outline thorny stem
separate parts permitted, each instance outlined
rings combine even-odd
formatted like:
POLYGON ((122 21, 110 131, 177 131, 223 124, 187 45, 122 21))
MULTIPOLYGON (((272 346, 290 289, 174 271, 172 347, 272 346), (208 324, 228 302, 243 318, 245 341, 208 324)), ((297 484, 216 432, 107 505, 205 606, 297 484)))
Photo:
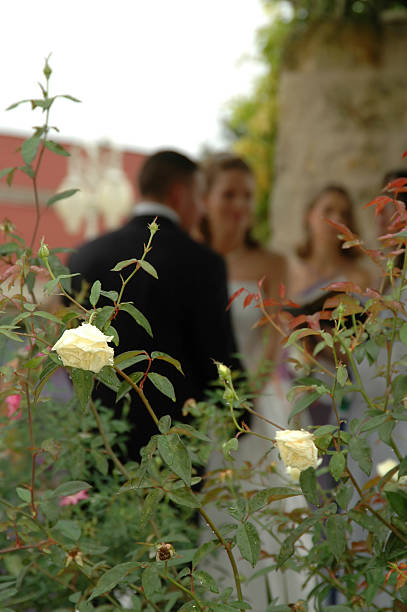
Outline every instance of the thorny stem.
MULTIPOLYGON (((235 559, 230 547, 224 539, 215 525, 207 514, 203 508, 199 508, 200 513, 225 550, 228 556, 232 569, 234 577, 237 593, 239 601, 243 601, 243 599, 239 574, 235 559)), ((243 612, 243 609, 240 610, 243 612)))
MULTIPOLYGON (((398 528, 393 525, 387 521, 384 517, 367 503, 364 502, 365 507, 380 521, 390 530, 405 544, 407 544, 407 537, 402 534, 398 529, 398 528)), ((364 497, 362 491, 353 475, 347 466, 346 471, 350 478, 362 501, 364 497)))
MULTIPOLYGON (((388 409, 387 408, 390 397, 391 385, 391 376, 392 354, 396 333, 397 321, 397 316, 398 315, 394 314, 391 336, 390 341, 387 345, 387 356, 386 379, 386 393, 385 397, 384 410, 388 409)), ((403 265, 399 282, 396 292, 396 300, 400 303, 404 282, 406 277, 407 267, 407 255, 406 251, 407 249, 405 244, 403 263, 403 265)))
MULTIPOLYGON (((122 284, 116 304, 117 307, 120 304, 123 294, 125 288, 128 283, 135 274, 140 268, 141 266, 139 262, 144 260, 146 256, 151 249, 151 244, 154 234, 150 232, 149 239, 147 245, 144 245, 144 251, 142 256, 137 263, 135 268, 124 281, 122 277, 122 284)), ((156 216, 153 222, 156 222, 157 218, 156 216)))
POLYGON ((246 410, 250 413, 262 420, 270 424, 276 428, 281 430, 285 430, 286 428, 280 425, 279 425, 265 417, 251 408, 247 405, 243 403, 242 406, 246 410))
POLYGON ((101 421, 100 417, 96 408, 93 401, 90 399, 90 404, 91 410, 94 416, 97 426, 103 440, 105 448, 107 453, 110 457, 117 468, 126 479, 130 481, 131 477, 130 474, 125 467, 118 458, 114 452, 108 440, 101 421))
MULTIPOLYGON (((311 354, 300 344, 296 343, 296 348, 304 355, 306 354, 307 359, 313 363, 318 369, 326 374, 332 378, 335 378, 335 374, 324 366, 311 354)), ((260 298, 260 308, 263 314, 276 331, 284 338, 287 336, 281 326, 277 324, 266 310, 264 306, 263 299, 262 295, 259 292, 260 298)))
MULTIPOLYGON (((36 214, 35 224, 33 234, 30 245, 31 250, 32 250, 36 239, 40 221, 41 213, 40 205, 39 200, 37 180, 39 171, 41 164, 42 159, 45 151, 45 147, 44 142, 47 138, 50 106, 46 109, 45 122, 43 128, 43 134, 42 138, 41 147, 33 177, 32 176, 33 185, 36 214)), ((46 82, 46 92, 45 99, 48 100, 49 86, 49 81, 47 77, 46 82)))
POLYGON ((30 501, 32 515, 34 519, 37 517, 37 509, 35 503, 35 464, 37 453, 35 452, 33 430, 30 395, 28 386, 26 383, 25 389, 27 404, 28 421, 31 449, 32 455, 31 478, 31 482, 30 491, 31 503, 30 501))
POLYGON ((165 580, 167 580, 177 588, 186 594, 198 605, 200 610, 203 610, 202 605, 193 592, 169 576, 168 573, 162 574, 160 572, 160 576, 165 580))
POLYGON ((42 541, 31 544, 29 544, 19 545, 3 549, 0 549, 0 555, 2 554, 6 554, 11 552, 15 552, 20 550, 24 550, 39 548, 50 545, 56 543, 52 540, 48 539, 42 541))
POLYGON ((137 393, 148 411, 154 422, 158 426, 159 421, 156 415, 149 402, 144 394, 143 390, 125 373, 116 366, 114 366, 115 371, 125 380, 126 380, 137 393))

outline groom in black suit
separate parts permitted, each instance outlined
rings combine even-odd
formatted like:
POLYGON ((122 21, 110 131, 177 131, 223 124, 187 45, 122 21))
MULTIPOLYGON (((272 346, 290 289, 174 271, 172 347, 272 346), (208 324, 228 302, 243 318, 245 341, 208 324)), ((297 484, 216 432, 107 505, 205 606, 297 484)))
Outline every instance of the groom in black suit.
MULTIPOLYGON (((151 371, 166 376, 174 386, 176 398, 175 403, 156 389, 148 378, 144 385, 144 392, 158 417, 168 414, 177 419, 182 419, 181 409, 185 401, 191 397, 201 400, 209 383, 218 377, 214 360, 230 365, 232 353, 236 351, 227 305, 227 292, 225 264, 221 257, 207 247, 194 241, 188 233, 199 220, 201 212, 200 192, 202 179, 195 162, 175 151, 161 151, 148 158, 137 177, 142 201, 135 205, 132 217, 125 226, 85 244, 72 256, 69 264, 72 273, 78 272, 82 275, 74 278, 77 288, 82 278, 91 284, 99 278, 105 291, 121 291, 120 273, 110 271, 120 261, 141 257, 149 236, 148 226, 156 216, 159 229, 153 239, 151 251, 146 258, 157 270, 158 280, 140 268, 126 287, 123 301, 132 302, 147 318, 152 327, 153 338, 126 312, 120 311, 112 323, 118 333, 120 341, 116 354, 131 350, 161 351, 180 361, 185 377, 166 361, 154 360, 151 371)), ((139 460, 139 451, 158 430, 135 391, 131 391, 130 417, 131 427, 127 459, 139 460)), ((100 383, 95 392, 104 405, 115 407, 115 394, 100 383)), ((125 372, 145 370, 147 361, 143 361, 125 372)), ((132 268, 123 269, 125 278, 132 268)))

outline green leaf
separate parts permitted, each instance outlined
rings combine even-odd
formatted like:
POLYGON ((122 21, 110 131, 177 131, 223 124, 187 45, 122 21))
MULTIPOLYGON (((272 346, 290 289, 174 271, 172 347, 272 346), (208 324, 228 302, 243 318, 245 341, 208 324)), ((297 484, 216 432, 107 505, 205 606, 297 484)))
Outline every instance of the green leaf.
POLYGON ((360 468, 369 476, 371 472, 372 466, 371 451, 368 443, 365 438, 360 437, 352 437, 349 443, 349 451, 351 455, 359 465, 360 468))
POLYGON ((62 366, 62 361, 60 365, 56 364, 49 356, 44 363, 43 368, 39 377, 39 382, 35 388, 34 395, 34 399, 35 403, 38 402, 39 397, 43 388, 48 381, 55 372, 62 366))
POLYGON ((120 310, 124 311, 131 315, 137 323, 153 338, 153 335, 150 324, 144 315, 133 305, 129 303, 120 304, 120 310))
POLYGON ((158 276, 156 271, 154 267, 148 262, 144 260, 139 260, 140 267, 149 274, 155 278, 158 279, 158 276))
POLYGON ((140 524, 140 528, 143 529, 150 518, 154 516, 155 511, 164 494, 161 489, 152 489, 147 495, 144 501, 143 508, 141 516, 140 524))
POLYGON ((21 248, 17 243, 13 242, 9 242, 1 245, 0 246, 0 256, 2 256, 7 255, 13 253, 19 253, 21 250, 21 248))
POLYGON ((91 288, 89 300, 92 306, 95 307, 99 299, 101 290, 101 282, 97 279, 93 284, 91 288))
POLYGON ((348 373, 346 365, 342 364, 340 364, 337 368, 337 380, 338 384, 342 387, 344 387, 348 378, 348 373))
POLYGON ((173 426, 169 431, 169 433, 177 433, 181 435, 185 435, 189 437, 194 437, 207 442, 209 442, 212 440, 210 438, 198 430, 197 430, 190 425, 185 423, 181 423, 173 426))
POLYGON ((99 579, 89 598, 90 601, 99 596, 108 593, 124 580, 125 577, 139 567, 138 562, 127 562, 118 565, 105 572, 99 579))
POLYGON ((403 476, 407 474, 407 457, 405 457, 401 460, 398 472, 399 477, 403 476))
POLYGON ((65 148, 55 141, 45 140, 44 143, 45 147, 49 150, 57 154, 65 157, 70 156, 70 154, 65 148))
POLYGON ((78 189, 71 189, 60 192, 56 194, 46 201, 46 206, 49 207, 56 202, 63 199, 66 199, 72 196, 80 190, 78 189))
POLYGON ((190 486, 191 482, 191 468, 192 470, 191 460, 187 449, 177 434, 170 434, 168 435, 159 435, 157 439, 158 450, 162 458, 169 468, 184 481, 187 486, 190 486))
POLYGON ((400 334, 400 339, 406 347, 407 345, 407 323, 403 323, 403 325, 401 326, 399 334, 400 334))
POLYGON ((307 500, 313 505, 318 506, 319 504, 319 496, 317 488, 317 481, 314 468, 310 467, 305 470, 300 472, 300 485, 304 495, 307 500))
POLYGON ((81 529, 79 525, 74 521, 70 520, 66 520, 60 519, 53 528, 57 530, 70 540, 76 541, 80 539, 81 533, 81 529))
POLYGON ((133 258, 132 259, 126 260, 121 261, 116 264, 111 270, 112 271, 120 271, 126 267, 134 263, 137 263, 139 259, 133 258))
POLYGON ((40 145, 41 137, 37 136, 34 136, 24 141, 21 147, 21 154, 26 165, 30 166, 32 162, 35 158, 38 151, 39 145, 40 145))
POLYGON ((6 168, 0 171, 0 179, 6 176, 10 173, 16 169, 14 168, 6 168))
POLYGON ((360 432, 371 431, 369 430, 375 429, 377 428, 388 420, 389 420, 389 415, 387 414, 382 414, 369 418, 369 420, 365 423, 364 423, 360 429, 360 432))
POLYGON ((243 557, 244 558, 251 563, 252 567, 256 566, 260 553, 260 539, 256 527, 250 522, 246 521, 238 526, 236 534, 236 543, 243 557))
POLYGON ((176 504, 190 508, 199 508, 201 505, 197 495, 194 494, 191 489, 187 488, 181 489, 173 489, 167 493, 169 498, 176 504))
POLYGON ((115 309, 113 306, 105 306, 98 310, 96 315, 93 321, 96 326, 103 332, 106 325, 107 325, 115 309))
POLYGON ((300 399, 295 403, 294 407, 289 416, 289 421, 295 416, 300 413, 322 396, 321 393, 317 391, 313 391, 313 392, 302 395, 300 399))
POLYGON ((94 378, 95 374, 89 371, 84 370, 77 368, 72 368, 71 376, 76 396, 79 401, 81 408, 85 410, 91 397, 92 392, 94 383, 94 378))
POLYGON ((121 354, 115 357, 114 362, 117 367, 121 370, 123 370, 132 365, 141 361, 149 359, 146 352, 142 350, 134 350, 132 351, 128 351, 121 354))
POLYGON ((99 372, 96 376, 97 380, 101 382, 110 389, 117 393, 120 387, 121 382, 113 368, 114 367, 108 366, 104 366, 99 372))
POLYGON ((344 519, 341 515, 337 514, 328 518, 326 524, 326 531, 328 544, 331 551, 335 557, 338 560, 338 562, 345 550, 346 544, 345 522, 344 519))
POLYGON ((206 572, 202 570, 197 570, 193 572, 194 581, 197 587, 202 587, 214 593, 219 593, 219 589, 214 579, 211 575, 206 572))
POLYGON ((274 487, 272 488, 267 488, 257 492, 249 500, 249 512, 253 513, 268 504, 274 501, 300 495, 301 493, 297 490, 292 488, 286 487, 274 487))
POLYGON ((150 372, 147 376, 148 378, 161 393, 168 397, 174 402, 176 401, 175 393, 174 388, 171 382, 166 377, 154 372, 150 372))
POLYGON ((335 452, 330 459, 329 468, 332 475, 337 482, 339 480, 345 469, 346 465, 346 459, 343 452, 335 452))
POLYGON ((163 360, 173 365, 178 370, 183 374, 184 374, 181 364, 178 360, 166 354, 166 353, 155 351, 151 353, 151 358, 154 359, 158 359, 163 360))
POLYGON ((166 416, 161 417, 158 423, 158 428, 161 434, 167 434, 169 431, 171 427, 171 417, 168 415, 164 415, 166 416))
POLYGON ((92 456, 95 461, 96 468, 99 472, 105 476, 107 475, 108 471, 108 461, 106 455, 105 455, 100 452, 93 450, 92 449, 91 454, 92 456))
POLYGON ((76 98, 71 95, 67 94, 63 94, 65 95, 60 95, 56 97, 62 97, 70 100, 77 103, 81 103, 81 100, 80 100, 76 98))
MULTIPOLYGON (((116 403, 120 401, 127 393, 133 389, 130 383, 125 380, 124 379, 121 383, 116 396, 116 403)), ((136 385, 143 377, 145 372, 134 372, 129 375, 129 377, 136 385)))
POLYGON ((238 449, 238 439, 234 437, 223 443, 222 444, 222 451, 225 458, 230 460, 231 458, 230 452, 239 450, 238 449))
POLYGON ((100 293, 102 296, 107 298, 114 302, 116 302, 118 298, 118 292, 113 290, 111 291, 107 291, 101 290, 100 293))
POLYGON ((144 570, 141 577, 142 585, 145 595, 149 600, 155 593, 160 591, 161 587, 161 581, 157 570, 155 566, 150 566, 144 570))
POLYGON ((29 503, 31 500, 31 493, 29 489, 22 487, 16 487, 16 491, 18 496, 23 500, 22 501, 29 503))
POLYGON ((83 490, 88 490, 92 486, 84 481, 69 481, 58 486, 55 490, 51 492, 50 498, 52 497, 63 496, 63 497, 75 494, 83 490))
POLYGON ((353 491, 352 487, 341 484, 337 490, 336 495, 336 500, 340 508, 344 509, 344 511, 347 507, 353 496, 353 491))
POLYGON ((391 507, 398 515, 403 521, 407 521, 407 492, 399 487, 398 483, 388 483, 384 489, 384 493, 389 501, 391 507))

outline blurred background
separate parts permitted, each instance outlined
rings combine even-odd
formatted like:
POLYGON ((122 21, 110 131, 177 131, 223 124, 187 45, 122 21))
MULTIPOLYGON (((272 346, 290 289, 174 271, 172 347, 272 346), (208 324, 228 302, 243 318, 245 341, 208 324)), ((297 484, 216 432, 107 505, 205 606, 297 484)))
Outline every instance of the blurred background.
MULTIPOLYGON (((160 148, 175 148, 198 158, 212 151, 234 149, 254 167, 257 180, 255 235, 281 252, 288 252, 302 237, 304 207, 315 192, 328 183, 339 183, 349 189, 358 206, 379 193, 386 171, 405 167, 402 156, 407 147, 407 0, 207 0, 203 2, 187 0, 128 0, 57 3, 47 0, 37 3, 21 0, 3 6, 2 57, 2 86, 0 94, 0 169, 19 164, 18 146, 42 120, 40 109, 32 112, 27 104, 9 112, 4 109, 15 101, 38 96, 44 58, 51 54, 51 93, 68 93, 82 100, 81 105, 62 98, 53 108, 51 124, 61 131, 54 136, 72 152, 69 158, 49 154, 40 177, 41 198, 74 186, 82 189, 76 196, 49 209, 41 221, 40 235, 45 234, 51 246, 71 246, 121 223, 137 196, 133 180, 145 155, 160 148)), ((15 189, 10 190, 3 178, 0 184, 0 218, 9 217, 28 236, 34 215, 30 181, 22 172, 14 174, 15 189)), ((366 237, 373 237, 373 223, 363 215, 358 223, 366 237)))

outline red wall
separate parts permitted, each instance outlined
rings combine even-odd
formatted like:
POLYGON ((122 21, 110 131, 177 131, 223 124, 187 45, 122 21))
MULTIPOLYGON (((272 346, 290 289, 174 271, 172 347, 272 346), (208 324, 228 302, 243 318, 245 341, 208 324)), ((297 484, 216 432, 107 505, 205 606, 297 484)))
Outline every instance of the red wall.
MULTIPOLYGON (((9 189, 4 177, 0 182, 0 222, 7 218, 15 224, 17 232, 25 239, 28 244, 31 242, 36 216, 31 180, 24 172, 17 170, 14 175, 13 184, 9 189), (23 194, 19 201, 19 193, 23 194), (28 192, 30 188, 32 195, 28 192)), ((41 217, 37 240, 33 248, 37 248, 42 235, 49 247, 73 247, 83 242, 83 230, 79 233, 74 235, 67 233, 60 218, 52 208, 41 207, 41 217)), ((66 174, 68 165, 67 158, 45 150, 38 177, 38 185, 39 191, 44 190, 56 192, 66 174)), ((24 139, 15 136, 0 134, 0 170, 5 168, 24 165, 21 154, 17 151, 24 139)), ((144 154, 127 151, 123 151, 123 168, 133 186, 134 180, 145 157, 144 154)), ((72 142, 60 142, 69 151, 72 142)), ((134 198, 138 196, 134 187, 134 198)), ((4 239, 0 233, 0 241, 4 239)))

